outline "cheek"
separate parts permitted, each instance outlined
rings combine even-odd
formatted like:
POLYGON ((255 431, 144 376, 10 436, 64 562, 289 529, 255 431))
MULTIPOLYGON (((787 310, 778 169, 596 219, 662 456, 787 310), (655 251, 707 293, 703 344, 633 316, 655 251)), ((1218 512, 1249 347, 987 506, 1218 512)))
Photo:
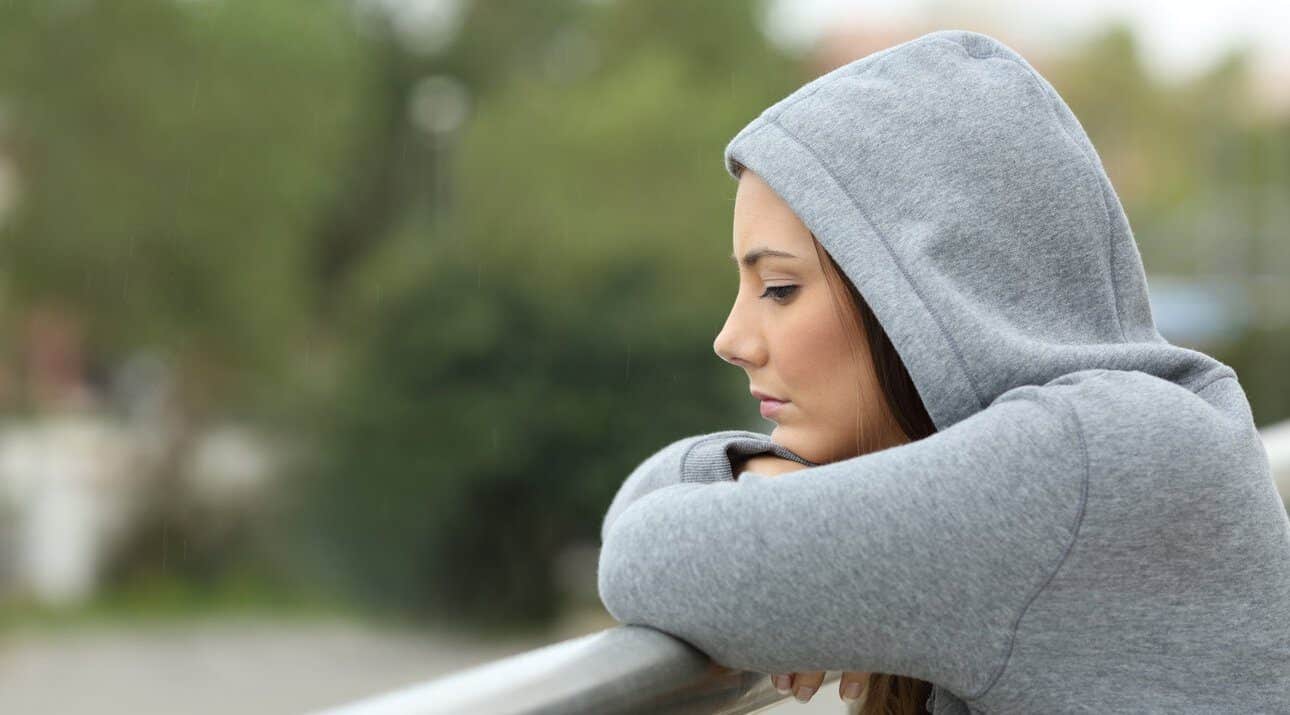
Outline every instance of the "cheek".
POLYGON ((778 353, 775 374, 797 406, 793 420, 787 420, 777 427, 772 436, 809 459, 823 464, 857 454, 857 411, 862 408, 857 363, 865 358, 863 354, 853 354, 848 342, 857 338, 846 332, 826 295, 822 303, 803 307, 793 313, 793 319, 784 322, 783 329, 777 336, 778 353))
POLYGON ((827 403, 841 400, 854 391, 837 389, 843 384, 855 385, 854 357, 848 343, 852 339, 845 331, 831 303, 825 295, 823 300, 816 300, 794 312, 793 319, 786 324, 781 343, 781 358, 779 368, 787 388, 795 390, 805 407, 809 403, 828 413, 827 403))

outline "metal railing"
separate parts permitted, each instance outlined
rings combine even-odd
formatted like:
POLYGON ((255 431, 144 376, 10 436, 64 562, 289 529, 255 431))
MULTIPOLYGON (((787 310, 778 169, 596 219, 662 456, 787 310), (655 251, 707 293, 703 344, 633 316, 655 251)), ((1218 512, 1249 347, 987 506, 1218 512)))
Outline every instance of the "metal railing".
MULTIPOLYGON (((620 626, 575 638, 444 676, 431 681, 323 711, 315 715, 502 715, 648 713, 730 715, 755 712, 790 697, 773 690, 766 674, 725 669, 691 646, 663 632, 643 626, 620 626)), ((1272 469, 1273 479, 1284 502, 1290 501, 1290 420, 1260 430, 1272 469)), ((829 673, 825 683, 837 681, 841 673, 829 673)))
POLYGON ((640 626, 619 626, 523 653, 407 688, 323 711, 317 715, 475 714, 479 715, 601 713, 682 713, 695 715, 749 713, 787 698, 773 689, 766 674, 727 669, 712 662, 705 654, 663 632, 640 626))

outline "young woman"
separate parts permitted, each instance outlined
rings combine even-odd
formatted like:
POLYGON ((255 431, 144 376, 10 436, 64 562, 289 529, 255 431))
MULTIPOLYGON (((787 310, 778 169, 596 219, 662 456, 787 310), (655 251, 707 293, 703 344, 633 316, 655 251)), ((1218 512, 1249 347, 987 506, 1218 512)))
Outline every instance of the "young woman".
POLYGON ((728 667, 788 677, 798 697, 809 697, 831 670, 864 690, 863 713, 1290 712, 1290 522, 1277 494, 1245 394, 1232 368, 1203 353, 1171 345, 1154 328, 1142 263, 1122 207, 1084 130, 1056 91, 1019 55, 990 36, 955 30, 935 32, 868 56, 814 79, 760 114, 725 147, 725 168, 738 182, 733 230, 740 291, 713 348, 721 358, 743 369, 773 433, 727 430, 681 438, 644 460, 620 487, 603 521, 598 590, 607 609, 619 622, 652 626, 687 641, 728 667))

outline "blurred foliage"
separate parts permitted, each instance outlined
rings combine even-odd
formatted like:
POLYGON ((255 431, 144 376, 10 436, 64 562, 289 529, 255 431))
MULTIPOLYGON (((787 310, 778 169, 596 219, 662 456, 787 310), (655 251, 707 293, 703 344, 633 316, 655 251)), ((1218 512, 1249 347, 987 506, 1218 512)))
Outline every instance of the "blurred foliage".
POLYGON ((289 360, 308 308, 303 299, 312 277, 305 272, 317 211, 333 191, 346 153, 364 119, 359 94, 370 61, 343 5, 309 0, 184 3, 168 0, 133 0, 129 3, 17 1, 0 4, 0 97, 8 123, 4 142, 18 160, 23 196, 1 246, 11 314, 52 299, 69 306, 91 326, 92 348, 110 358, 142 344, 162 346, 213 401, 252 393, 289 360))
MULTIPOLYGON (((453 44, 429 53, 407 45, 377 3, 312 0, 177 2, 173 0, 12 0, 0 4, 0 155, 13 158, 20 177, 18 211, 0 226, 0 315, 10 326, 45 303, 67 305, 89 325, 96 359, 113 366, 139 349, 160 348, 179 368, 184 408, 195 429, 214 416, 254 417, 302 455, 258 521, 218 540, 201 538, 217 515, 194 516, 177 496, 168 517, 143 525, 116 575, 122 589, 177 574, 199 584, 219 584, 227 573, 296 574, 306 585, 357 594, 367 603, 422 617, 490 622, 546 620, 563 602, 551 563, 570 542, 596 543, 603 511, 622 480, 639 461, 680 435, 757 423, 743 377, 710 351, 738 281, 727 261, 733 183, 720 163, 723 146, 747 121, 818 72, 798 59, 777 54, 756 25, 760 3, 545 0, 471 2, 453 44), (426 78, 452 78, 469 102, 461 129, 431 135, 411 118, 426 78)), ((1088 130, 1127 209, 1149 273, 1285 273, 1285 220, 1275 213, 1290 189, 1290 129, 1246 122, 1245 59, 1239 52, 1194 82, 1171 88, 1147 76, 1130 32, 1113 28, 1050 66, 1041 66, 1088 130)), ((1237 368, 1261 424, 1290 417, 1290 337, 1274 308, 1286 299, 1282 280, 1258 299, 1270 310, 1240 342, 1203 348, 1237 368)))
POLYGON ((588 306, 575 315, 547 311, 502 274, 479 284, 475 264, 444 260, 429 279, 394 304, 344 387, 306 477, 301 533, 312 534, 313 562, 345 575, 346 586, 385 606, 437 616, 497 623, 549 618, 561 603, 552 567, 559 550, 574 540, 596 542, 603 507, 643 446, 664 443, 682 429, 697 430, 729 413, 729 391, 711 378, 710 354, 698 349, 707 330, 700 324, 660 342, 649 304, 637 298, 652 277, 631 265, 580 285, 588 306))

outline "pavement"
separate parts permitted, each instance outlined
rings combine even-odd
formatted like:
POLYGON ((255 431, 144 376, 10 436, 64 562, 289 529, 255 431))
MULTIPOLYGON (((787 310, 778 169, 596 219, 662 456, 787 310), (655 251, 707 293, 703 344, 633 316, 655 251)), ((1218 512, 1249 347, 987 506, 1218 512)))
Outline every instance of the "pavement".
MULTIPOLYGON (((279 621, 248 618, 172 622, 150 625, 98 625, 59 629, 27 629, 5 634, 0 641, 0 714, 91 713, 98 715, 165 713, 206 714, 303 713, 348 702, 615 625, 605 614, 587 614, 566 620, 545 636, 485 642, 459 636, 401 632, 396 628, 343 620, 279 621)), ((837 696, 835 681, 805 705, 789 700, 761 711, 771 713, 845 714, 846 710, 837 696)))

